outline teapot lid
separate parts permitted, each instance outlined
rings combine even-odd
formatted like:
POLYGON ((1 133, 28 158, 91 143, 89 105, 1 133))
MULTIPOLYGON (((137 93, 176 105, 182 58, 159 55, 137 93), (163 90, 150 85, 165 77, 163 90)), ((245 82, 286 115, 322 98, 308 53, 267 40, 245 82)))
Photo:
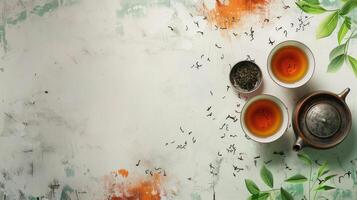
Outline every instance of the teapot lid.
POLYGON ((305 121, 307 129, 311 134, 317 137, 322 138, 327 138, 332 136, 340 130, 341 124, 341 116, 337 108, 332 105, 333 104, 323 103, 322 102, 311 106, 307 111, 305 121))

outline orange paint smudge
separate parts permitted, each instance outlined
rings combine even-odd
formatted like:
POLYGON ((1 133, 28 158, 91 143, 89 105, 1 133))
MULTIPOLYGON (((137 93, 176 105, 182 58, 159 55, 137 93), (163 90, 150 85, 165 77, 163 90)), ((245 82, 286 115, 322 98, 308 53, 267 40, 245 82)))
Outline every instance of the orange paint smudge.
POLYGON ((129 172, 127 171, 129 170, 124 169, 120 169, 116 172, 123 177, 126 177, 124 178, 128 177, 129 172))
POLYGON ((209 21, 214 23, 221 28, 234 28, 240 21, 243 16, 250 14, 253 12, 262 11, 270 1, 271 0, 231 0, 226 4, 222 3, 220 0, 216 0, 215 8, 211 10, 204 6, 204 10, 207 16, 209 21))
MULTIPOLYGON (((112 176, 114 175, 104 177, 105 186, 104 186, 107 192, 107 196, 106 199, 111 200, 161 200, 161 196, 164 192, 162 186, 162 179, 163 177, 159 174, 153 174, 153 176, 148 176, 139 179, 135 181, 131 180, 132 181, 123 181, 124 179, 119 180, 118 177, 112 176)), ((117 174, 121 174, 119 171, 119 169, 117 174)), ((128 174, 127 170, 125 170, 128 174)))

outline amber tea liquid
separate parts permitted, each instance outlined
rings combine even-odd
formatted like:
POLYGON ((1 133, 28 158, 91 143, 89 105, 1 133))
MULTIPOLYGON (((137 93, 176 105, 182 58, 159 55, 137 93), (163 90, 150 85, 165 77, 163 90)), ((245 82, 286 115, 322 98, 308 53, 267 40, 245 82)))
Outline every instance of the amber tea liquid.
POLYGON ((276 51, 272 58, 271 65, 272 72, 276 78, 283 82, 288 83, 293 83, 298 81, 302 79, 306 74, 308 70, 308 60, 307 56, 304 51, 297 47, 293 46, 286 46, 281 48, 276 51))
POLYGON ((254 135, 258 137, 268 137, 273 135, 278 132, 282 124, 283 116, 281 108, 273 101, 265 99, 261 99, 263 100, 258 100, 249 105, 247 109, 244 117, 244 121, 249 131, 254 135))

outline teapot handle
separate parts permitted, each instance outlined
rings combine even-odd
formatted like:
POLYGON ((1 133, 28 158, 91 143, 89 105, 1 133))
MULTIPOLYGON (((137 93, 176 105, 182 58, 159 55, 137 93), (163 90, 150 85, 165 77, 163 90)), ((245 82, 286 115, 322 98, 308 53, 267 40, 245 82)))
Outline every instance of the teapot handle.
POLYGON ((350 92, 350 88, 347 88, 344 90, 339 94, 338 95, 344 102, 346 98, 346 97, 349 93, 350 92))

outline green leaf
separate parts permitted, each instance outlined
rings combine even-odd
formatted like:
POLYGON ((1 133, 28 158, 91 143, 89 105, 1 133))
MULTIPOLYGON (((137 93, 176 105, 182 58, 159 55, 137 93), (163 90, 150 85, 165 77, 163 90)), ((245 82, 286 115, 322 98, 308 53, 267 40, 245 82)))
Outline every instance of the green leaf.
POLYGON ((308 179, 304 176, 300 174, 297 174, 285 180, 285 182, 294 183, 302 183, 307 181, 308 179))
POLYGON ((336 176, 337 176, 337 174, 333 174, 333 175, 326 176, 324 180, 322 181, 325 182, 331 179, 336 176))
POLYGON ((260 190, 256 184, 251 180, 249 179, 245 179, 246 188, 247 188, 250 193, 254 195, 254 194, 258 194, 260 191, 260 190))
POLYGON ((333 49, 330 53, 329 57, 330 61, 331 61, 337 57, 338 56, 344 54, 344 53, 346 49, 346 43, 341 45, 340 45, 333 49))
POLYGON ((314 5, 319 4, 320 4, 319 0, 303 0, 306 2, 310 4, 316 4, 314 5))
POLYGON ((323 176, 330 172, 330 170, 327 170, 325 171, 320 175, 323 176))
POLYGON ((296 4, 300 9, 306 13, 311 14, 320 14, 326 12, 326 9, 325 9, 317 4, 311 4, 305 1, 301 0, 301 1, 296 2, 296 4))
POLYGON ((317 173, 318 177, 318 178, 322 176, 328 172, 329 170, 327 163, 328 162, 324 162, 319 168, 318 171, 318 175, 317 173))
POLYGON ((300 153, 296 156, 299 156, 297 157, 308 165, 312 165, 312 161, 310 157, 306 154, 304 153, 300 153))
POLYGON ((264 183, 271 188, 273 188, 273 176, 271 172, 264 166, 266 165, 263 165, 260 172, 260 175, 264 183))
POLYGON ((281 199, 284 200, 294 200, 291 194, 284 189, 282 187, 280 190, 281 195, 281 199))
POLYGON ((357 38, 357 33, 352 36, 351 35, 351 39, 353 39, 357 38))
POLYGON ((317 29, 316 35, 317 39, 318 39, 330 36, 333 32, 335 29, 337 25, 338 19, 338 11, 335 11, 335 12, 326 17, 320 24, 318 28, 317 29))
POLYGON ((314 190, 318 191, 323 190, 325 191, 335 189, 335 187, 326 185, 320 185, 319 187, 314 190))
POLYGON ((351 18, 346 16, 345 19, 344 23, 345 21, 346 23, 346 25, 349 30, 351 30, 351 25, 352 23, 351 18))
POLYGON ((348 59, 351 66, 353 70, 356 77, 357 77, 357 59, 353 58, 355 57, 349 56, 348 55, 348 59))
POLYGON ((260 193, 256 194, 250 196, 248 200, 265 200, 269 198, 270 194, 265 192, 264 193, 260 193))
POLYGON ((340 55, 333 59, 328 66, 328 70, 326 71, 331 72, 337 72, 341 67, 345 59, 345 56, 347 55, 343 54, 341 55, 340 55))
POLYGON ((339 32, 338 33, 338 44, 341 44, 341 42, 346 35, 349 30, 350 30, 351 26, 351 21, 349 17, 346 17, 343 23, 340 28, 339 32))
POLYGON ((357 7, 357 1, 355 0, 350 0, 346 2, 343 6, 340 11, 340 15, 345 15, 349 13, 349 12, 357 7))

